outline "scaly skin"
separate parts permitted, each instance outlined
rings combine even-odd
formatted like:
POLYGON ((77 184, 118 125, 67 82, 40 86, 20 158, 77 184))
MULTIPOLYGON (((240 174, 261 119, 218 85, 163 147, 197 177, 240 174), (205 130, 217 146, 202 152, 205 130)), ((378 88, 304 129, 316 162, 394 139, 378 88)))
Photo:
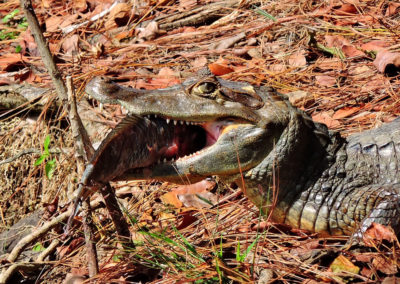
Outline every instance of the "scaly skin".
POLYGON ((156 115, 160 118, 199 123, 203 125, 217 121, 223 130, 216 143, 203 150, 198 154, 180 158, 176 161, 157 164, 141 168, 128 169, 114 180, 143 179, 158 179, 178 183, 195 182, 216 174, 226 182, 236 182, 252 202, 266 214, 270 213, 273 221, 316 232, 325 235, 346 235, 363 233, 372 222, 390 225, 398 232, 400 215, 399 183, 400 173, 399 169, 400 133, 400 119, 380 128, 354 135, 345 140, 336 133, 328 131, 324 124, 315 123, 303 112, 290 105, 286 98, 267 87, 256 87, 243 83, 230 82, 212 76, 188 81, 180 85, 165 89, 147 91, 121 87, 108 79, 99 77, 92 80, 86 87, 86 93, 104 103, 118 103, 125 107, 129 113, 141 117, 156 115))

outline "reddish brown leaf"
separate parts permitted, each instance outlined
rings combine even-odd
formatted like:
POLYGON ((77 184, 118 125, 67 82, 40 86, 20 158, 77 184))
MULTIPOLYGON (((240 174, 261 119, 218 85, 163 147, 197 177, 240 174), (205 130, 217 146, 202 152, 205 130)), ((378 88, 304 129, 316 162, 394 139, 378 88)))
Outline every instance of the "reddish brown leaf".
POLYGON ((305 56, 304 57, 304 52, 297 52, 289 56, 288 61, 289 66, 292 67, 301 67, 306 66, 307 62, 305 56))
POLYGON ((180 215, 183 215, 183 220, 181 222, 177 227, 178 231, 179 230, 183 229, 189 226, 198 220, 198 218, 193 215, 194 211, 192 210, 190 211, 181 213, 180 215))
POLYGON ((386 274, 394 274, 398 272, 396 263, 392 260, 386 257, 381 255, 377 255, 372 261, 372 265, 378 270, 386 274))
POLYGON ((357 49, 357 48, 352 45, 343 45, 342 48, 343 53, 348 57, 358 57, 365 56, 365 55, 362 51, 357 49))
POLYGON ((175 188, 161 197, 161 199, 164 203, 171 204, 177 208, 181 208, 183 204, 185 207, 208 208, 212 205, 201 199, 209 200, 212 204, 216 204, 216 197, 213 193, 207 192, 215 186, 215 182, 206 180, 205 180, 192 184, 186 185, 182 185, 175 188))
POLYGON ((73 5, 74 9, 75 9, 80 12, 84 12, 87 8, 88 7, 87 4, 86 0, 73 0, 73 5))
POLYGON ((46 26, 46 31, 49 32, 54 32, 58 30, 60 26, 61 23, 63 22, 64 18, 60 16, 52 16, 48 18, 47 18, 45 22, 46 26))
POLYGON ((19 54, 2 54, 0 58, 0 70, 3 71, 10 72, 19 70, 24 68, 23 59, 27 59, 19 54))
POLYGON ((62 44, 62 48, 65 54, 68 55, 76 54, 78 51, 79 50, 78 45, 79 37, 77 34, 73 34, 64 40, 62 44))
POLYGON ((201 68, 207 65, 208 60, 207 59, 205 56, 202 56, 195 59, 195 60, 191 62, 192 67, 196 69, 201 68))
POLYGON ((170 68, 168 67, 164 67, 162 68, 161 68, 156 78, 153 78, 151 81, 152 86, 154 89, 170 87, 171 86, 181 83, 181 80, 176 76, 176 72, 170 68))
POLYGON ((394 68, 398 70, 400 69, 400 53, 394 53, 387 50, 383 50, 379 51, 376 58, 373 63, 377 68, 379 72, 383 73, 388 72, 389 72, 388 68, 394 68))
POLYGON ((321 58, 323 59, 318 59, 316 63, 315 62, 315 66, 322 70, 341 70, 345 68, 343 61, 338 58, 321 58))
POLYGON ((214 75, 219 76, 227 74, 232 72, 235 71, 231 68, 229 66, 217 63, 212 63, 208 65, 208 66, 210 70, 214 75))
POLYGON ((336 83, 336 78, 326 75, 319 75, 315 76, 316 81, 319 85, 324 86, 330 87, 335 85, 336 83))
POLYGON ((180 208, 184 205, 183 204, 178 198, 176 193, 174 192, 168 192, 166 193, 160 197, 161 201, 165 204, 168 204, 173 206, 176 208, 180 208))
POLYGON ((361 49, 368 51, 379 51, 383 49, 385 49, 389 46, 388 42, 381 40, 374 40, 369 42, 368 42, 361 45, 361 49))
POLYGON ((357 261, 364 262, 368 263, 372 261, 372 259, 374 259, 376 255, 376 253, 361 253, 359 254, 355 254, 354 257, 357 261))
POLYGON ((359 111, 359 108, 357 107, 345 107, 341 109, 340 109, 334 113, 335 114, 331 117, 334 119, 341 119, 349 116, 359 111))
POLYGON ((329 114, 325 112, 322 112, 312 116, 313 120, 317 122, 325 124, 330 128, 334 128, 340 126, 340 122, 337 120, 332 118, 329 114))
POLYGON ((390 2, 389 1, 388 5, 385 15, 387 17, 397 14, 400 12, 398 9, 400 8, 400 3, 390 2))
POLYGON ((130 17, 131 8, 132 8, 130 4, 126 3, 118 3, 111 11, 109 15, 108 19, 105 24, 106 29, 110 29, 121 26, 125 25, 128 21, 130 17))
POLYGON ((368 278, 370 278, 373 274, 373 273, 372 269, 365 267, 363 267, 360 273, 362 275, 368 278))
POLYGON ((182 185, 175 188, 171 191, 177 194, 194 194, 206 192, 214 188, 216 183, 213 181, 206 180, 202 180, 202 181, 192 184, 186 185, 182 185))
POLYGON ((145 28, 138 28, 139 32, 138 37, 140 39, 146 39, 144 40, 154 39, 157 35, 159 32, 158 26, 157 22, 153 21, 151 22, 149 22, 145 28))
POLYGON ((335 10, 335 14, 338 15, 342 15, 357 14, 358 12, 356 7, 352 4, 348 3, 344 3, 341 7, 335 10))
POLYGON ((185 207, 206 208, 210 208, 217 203, 217 196, 214 194, 210 192, 199 192, 201 193, 192 194, 194 193, 188 194, 182 194, 178 195, 179 200, 183 203, 185 207))
POLYGON ((364 243, 368 246, 375 246, 374 242, 380 242, 384 240, 386 240, 392 242, 397 239, 393 231, 387 227, 383 225, 376 223, 372 223, 372 224, 366 231, 363 235, 363 239, 364 243))
POLYGON ((340 48, 344 45, 351 45, 349 41, 345 38, 343 36, 337 35, 325 35, 325 40, 327 44, 328 47, 335 47, 340 48))
POLYGON ((197 0, 180 0, 179 3, 179 7, 183 9, 184 10, 188 10, 192 8, 197 5, 197 0))
POLYGON ((400 283, 400 278, 393 276, 392 277, 388 277, 384 278, 382 282, 380 283, 383 284, 396 284, 400 283))

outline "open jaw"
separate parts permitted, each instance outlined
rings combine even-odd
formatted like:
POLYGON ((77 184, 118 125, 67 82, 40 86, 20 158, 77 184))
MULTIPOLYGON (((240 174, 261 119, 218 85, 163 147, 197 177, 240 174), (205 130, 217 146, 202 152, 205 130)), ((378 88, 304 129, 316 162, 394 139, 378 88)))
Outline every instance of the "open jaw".
POLYGON ((227 147, 232 148, 225 140, 229 139, 226 134, 232 132, 229 130, 241 124, 240 120, 232 118, 219 119, 202 122, 194 121, 186 121, 161 117, 157 115, 145 115, 144 118, 153 122, 159 127, 166 127, 166 131, 158 131, 158 137, 147 140, 158 141, 162 141, 154 146, 150 143, 145 146, 149 149, 158 149, 152 152, 151 163, 145 165, 127 169, 122 175, 118 175, 114 180, 158 179, 177 183, 186 182, 188 177, 192 182, 201 180, 208 176, 212 175, 213 169, 212 165, 217 166, 215 160, 221 160, 216 154, 223 148, 227 153, 227 147), (160 132, 169 133, 167 140, 160 132))
POLYGON ((226 127, 234 123, 232 119, 218 120, 203 122, 186 121, 168 118, 163 118, 156 115, 147 115, 146 118, 156 122, 165 121, 169 127, 168 132, 173 133, 172 137, 167 144, 169 145, 158 145, 159 150, 157 162, 153 164, 159 164, 177 161, 178 160, 183 160, 201 154, 201 152, 215 144, 226 127))

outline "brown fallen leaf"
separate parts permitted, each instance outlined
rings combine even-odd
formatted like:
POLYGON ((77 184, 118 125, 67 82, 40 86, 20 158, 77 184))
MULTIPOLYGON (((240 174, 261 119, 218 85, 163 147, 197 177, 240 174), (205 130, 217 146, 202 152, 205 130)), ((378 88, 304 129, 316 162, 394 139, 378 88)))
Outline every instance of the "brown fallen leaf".
POLYGON ((396 3, 393 1, 394 2, 390 2, 389 1, 388 6, 386 10, 385 16, 388 17, 399 13, 400 11, 400 3, 396 3))
POLYGON ((150 21, 145 28, 137 28, 138 32, 139 30, 138 38, 141 39, 148 40, 153 39, 158 35, 159 31, 158 25, 157 22, 153 21, 150 21))
POLYGON ((340 109, 334 113, 335 114, 331 117, 334 119, 341 119, 349 116, 359 111, 359 108, 357 107, 345 107, 341 109, 340 109))
POLYGON ((340 122, 337 120, 332 118, 329 114, 325 112, 320 112, 322 113, 317 113, 319 114, 312 115, 312 119, 317 122, 321 123, 326 124, 328 128, 333 128, 338 127, 340 126, 340 122))
POLYGON ((84 12, 88 7, 86 0, 73 0, 73 5, 74 9, 80 12, 84 12))
POLYGON ((157 76, 158 77, 153 78, 151 81, 152 86, 154 89, 165 88, 181 83, 181 81, 177 76, 176 72, 172 69, 168 67, 164 67, 162 68, 161 68, 157 76))
POLYGON ((396 264, 393 260, 381 255, 377 255, 372 261, 372 265, 378 270, 388 275, 397 273, 398 269, 396 264))
POLYGON ((181 216, 183 216, 183 218, 181 222, 177 227, 178 231, 179 230, 183 229, 189 226, 198 220, 198 218, 193 214, 197 211, 192 210, 190 211, 188 211, 180 213, 181 216))
POLYGON ((361 262, 365 262, 369 263, 370 262, 376 257, 376 253, 370 253, 366 252, 368 253, 363 253, 355 254, 354 256, 355 260, 361 262))
POLYGON ((177 208, 181 208, 184 204, 185 207, 208 208, 217 202, 217 198, 214 193, 208 192, 217 184, 213 181, 203 180, 193 184, 179 186, 173 189, 169 192, 160 197, 163 203, 170 204, 177 208))
POLYGON ((184 205, 183 204, 178 198, 177 194, 174 192, 168 192, 166 193, 160 197, 160 198, 163 203, 164 204, 168 204, 173 206, 176 208, 180 208, 184 205))
POLYGON ((389 74, 394 72, 396 73, 400 71, 400 53, 396 52, 396 53, 388 51, 389 50, 383 50, 379 51, 373 63, 377 68, 379 72, 384 73, 389 73, 389 74))
POLYGON ((232 72, 235 71, 230 67, 228 65, 222 64, 216 62, 208 65, 208 67, 213 74, 217 76, 221 76, 232 72))
POLYGON ((211 44, 209 48, 211 50, 223 50, 227 49, 231 47, 238 42, 244 39, 246 39, 246 34, 243 32, 234 36, 227 38, 224 39, 215 43, 211 44))
POLYGON ((179 200, 183 203, 185 207, 204 208, 210 208, 217 203, 217 196, 214 194, 210 192, 200 192, 202 193, 190 194, 186 194, 178 195, 179 200))
POLYGON ((130 13, 132 9, 131 5, 127 3, 118 3, 111 11, 105 24, 105 28, 108 30, 116 27, 125 26, 128 21, 130 17, 130 13))
POLYGON ((45 22, 46 26, 46 31, 49 32, 54 32, 58 30, 60 26, 64 19, 64 17, 58 16, 52 16, 48 18, 47 18, 45 22))
POLYGON ((394 233, 390 228, 380 224, 373 222, 363 235, 363 242, 364 242, 366 246, 370 246, 372 247, 376 246, 376 242, 380 243, 384 240, 386 240, 390 242, 392 242, 397 239, 394 233))
POLYGON ((341 48, 344 45, 351 45, 351 44, 348 39, 347 39, 340 35, 325 35, 325 37, 324 37, 328 47, 332 48, 333 47, 341 48))
POLYGON ((343 70, 345 67, 345 65, 343 61, 338 58, 321 58, 316 61, 315 66, 324 71, 329 70, 343 70))
POLYGON ((22 56, 19 54, 14 53, 12 54, 2 54, 0 57, 0 70, 2 71, 11 72, 20 70, 25 68, 25 66, 24 62, 26 59, 26 57, 22 56))
POLYGON ((62 44, 62 48, 64 52, 65 55, 69 55, 70 56, 73 54, 77 53, 79 49, 78 45, 79 37, 77 34, 73 34, 65 39, 62 44))
POLYGON ((191 66, 196 69, 202 68, 202 67, 206 66, 208 61, 206 57, 205 56, 201 56, 195 59, 195 60, 191 62, 191 66))
POLYGON ((387 277, 382 280, 381 284, 396 284, 400 283, 400 278, 393 276, 389 277, 387 277))
POLYGON ((388 42, 383 40, 375 40, 362 44, 360 48, 363 50, 370 51, 379 51, 385 49, 390 46, 389 45, 388 42))
POLYGON ((374 272, 373 273, 372 269, 365 267, 363 267, 360 273, 362 275, 368 278, 371 278, 374 272))
POLYGON ((344 16, 353 14, 357 14, 358 12, 357 8, 352 4, 348 3, 344 3, 340 8, 334 10, 334 13, 337 15, 344 15, 344 16))
POLYGON ((315 77, 316 81, 319 85, 324 86, 330 87, 335 85, 336 83, 336 78, 333 77, 328 75, 318 75, 316 76, 315 77))
POLYGON ((288 61, 289 67, 302 67, 306 66, 307 62, 305 57, 304 55, 304 51, 300 51, 293 54, 288 57, 288 61))
POLYGON ((347 56, 345 57, 361 57, 366 55, 362 52, 363 51, 357 49, 355 46, 351 45, 343 45, 342 48, 343 53, 347 56))

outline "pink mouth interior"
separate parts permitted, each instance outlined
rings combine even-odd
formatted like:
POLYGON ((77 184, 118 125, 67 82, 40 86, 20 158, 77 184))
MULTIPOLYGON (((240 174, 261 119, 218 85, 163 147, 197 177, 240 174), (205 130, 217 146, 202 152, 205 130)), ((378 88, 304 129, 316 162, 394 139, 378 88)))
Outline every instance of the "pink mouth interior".
POLYGON ((168 160, 176 159, 195 153, 216 143, 223 129, 227 123, 214 121, 215 122, 207 122, 197 125, 188 125, 184 124, 182 125, 178 123, 174 128, 174 137, 172 142, 167 148, 163 154, 162 152, 162 157, 168 160))

